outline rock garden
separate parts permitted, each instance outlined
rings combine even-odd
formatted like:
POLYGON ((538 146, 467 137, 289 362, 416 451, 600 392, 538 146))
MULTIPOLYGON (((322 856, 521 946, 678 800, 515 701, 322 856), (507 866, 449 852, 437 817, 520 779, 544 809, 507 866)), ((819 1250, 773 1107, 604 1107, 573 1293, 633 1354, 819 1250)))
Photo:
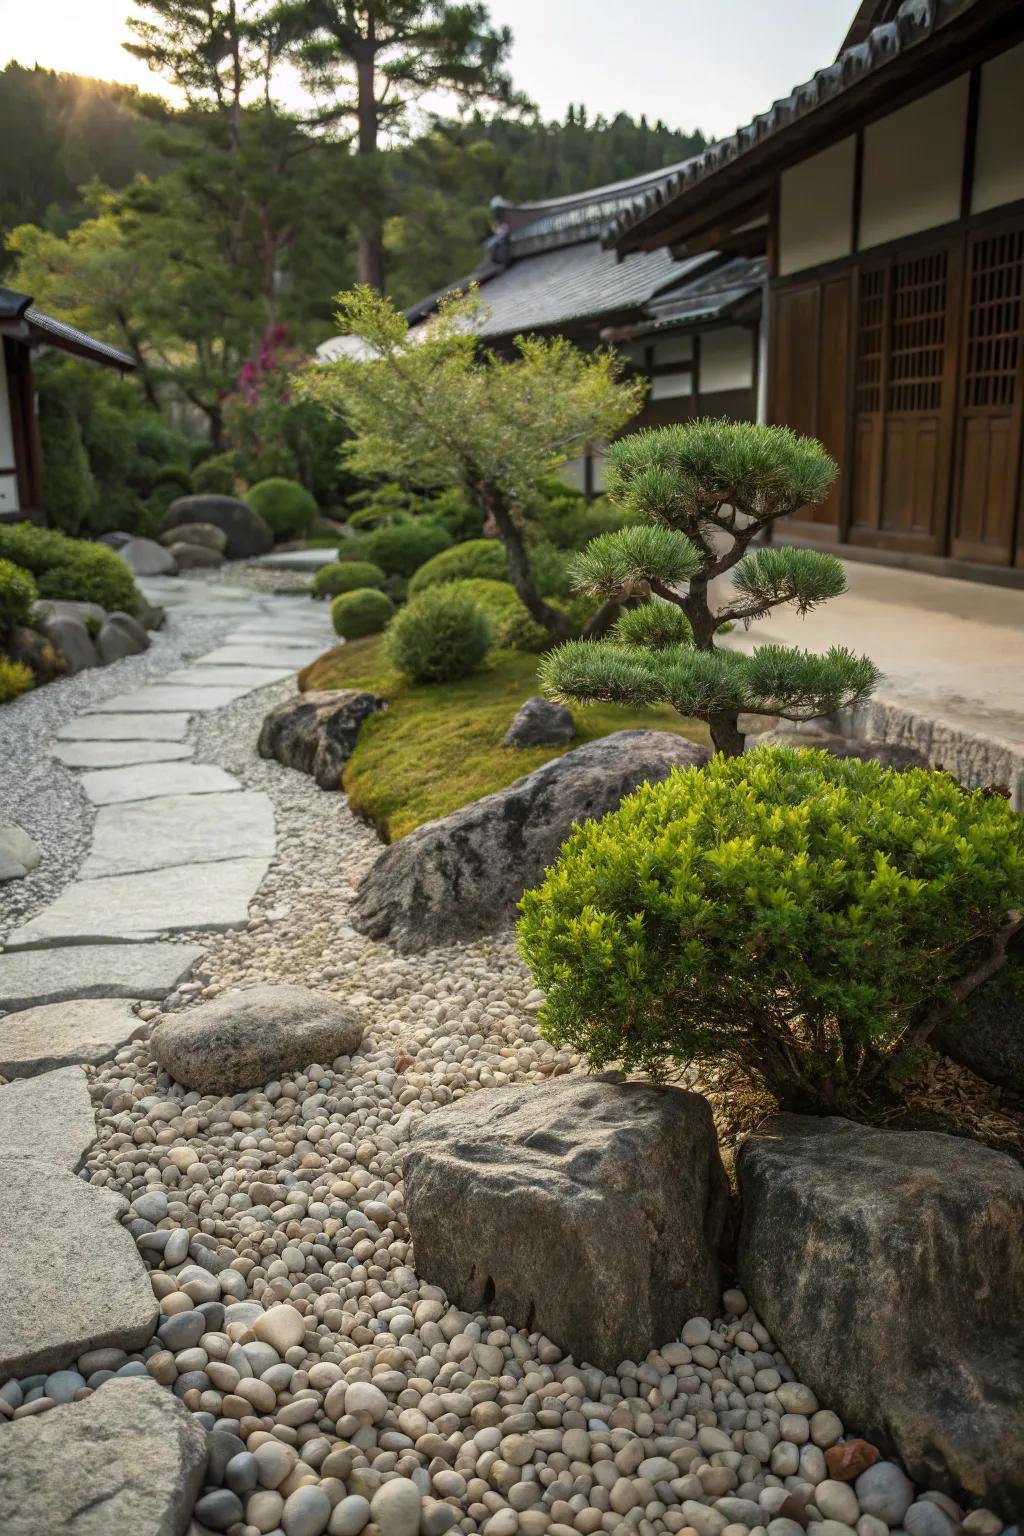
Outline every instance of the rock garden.
MULTIPOLYGON (((549 479, 576 443, 614 434, 636 403, 608 359, 542 343, 506 365, 478 361, 458 308, 408 350, 401 317, 362 290, 344 310, 376 360, 317 369, 310 394, 346 418, 349 460, 368 483, 300 596, 265 589, 274 536, 314 557, 316 503, 290 522, 291 491, 196 490, 166 507, 154 536, 87 546, 129 586, 103 613, 96 645, 118 612, 168 611, 149 649, 14 698, 0 717, 13 816, 36 847, 8 843, 22 873, 0 891, 0 1530, 13 1536, 205 1536, 598 1536, 1015 1536, 1024 1500, 1024 833, 998 786, 964 786, 914 753, 845 739, 838 723, 877 681, 870 659, 845 652, 731 651, 728 630, 785 602, 807 611, 842 593, 842 569, 827 556, 764 542, 777 519, 826 495, 835 469, 817 444, 774 429, 706 423, 623 438, 609 450, 609 502, 587 504, 549 479)), ((0 528, 0 552, 38 585, 13 579, 14 633, 48 620, 47 577, 11 552, 50 535, 0 528)))

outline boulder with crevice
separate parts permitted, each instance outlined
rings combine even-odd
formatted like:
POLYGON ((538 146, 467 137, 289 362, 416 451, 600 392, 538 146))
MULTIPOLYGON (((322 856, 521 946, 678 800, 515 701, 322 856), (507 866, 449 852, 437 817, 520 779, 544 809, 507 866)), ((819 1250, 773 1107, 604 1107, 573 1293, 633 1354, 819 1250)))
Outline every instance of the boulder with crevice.
POLYGON ((341 789, 341 773, 353 751, 363 722, 372 714, 386 707, 384 700, 371 692, 352 690, 316 690, 300 694, 273 709, 264 720, 258 740, 259 755, 312 775, 321 788, 331 790, 341 789))

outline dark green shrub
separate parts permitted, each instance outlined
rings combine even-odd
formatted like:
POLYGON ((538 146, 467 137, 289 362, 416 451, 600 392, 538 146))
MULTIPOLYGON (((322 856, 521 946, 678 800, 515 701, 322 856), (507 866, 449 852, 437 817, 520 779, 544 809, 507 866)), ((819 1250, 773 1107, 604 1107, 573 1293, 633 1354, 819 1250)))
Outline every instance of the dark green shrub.
POLYGON ((80 547, 79 543, 52 529, 44 528, 25 521, 13 524, 0 523, 0 557, 7 559, 38 577, 67 558, 69 554, 80 547))
POLYGON ((430 503, 430 516, 444 528, 456 542, 474 540, 482 536, 484 524, 483 512, 468 500, 462 491, 457 488, 450 488, 433 496, 430 503))
POLYGON ((483 610, 490 620, 493 631, 493 645, 498 648, 536 653, 545 650, 551 641, 544 628, 533 620, 513 587, 506 581, 474 578, 428 590, 458 591, 471 597, 483 610))
POLYGON ((409 578, 419 567, 453 543, 451 535, 438 524, 426 519, 416 519, 380 528, 365 536, 365 557, 381 567, 388 574, 409 578))
POLYGON ((388 630, 386 643, 389 658, 398 671, 417 682, 452 682, 469 675, 480 666, 493 642, 494 630, 490 619, 471 594, 451 584, 427 589, 416 596, 399 612, 388 630))
POLYGON ((331 619, 335 632, 344 639, 353 639, 382 632, 392 620, 396 612, 394 604, 386 594, 375 589, 366 587, 339 594, 331 603, 331 619))
POLYGON ((505 548, 499 541, 488 539, 472 539, 443 550, 420 566, 409 581, 409 593, 413 595, 431 586, 462 579, 480 578, 508 582, 508 566, 505 548))
POLYGON ((73 543, 73 550, 59 563, 50 567, 38 579, 40 597, 95 602, 108 611, 135 612, 139 597, 130 568, 114 551, 101 544, 82 542, 73 543))
POLYGON ((7 559, 0 558, 0 635, 7 635, 16 627, 27 624, 32 606, 38 595, 38 589, 32 575, 26 570, 7 559))
POLYGON ((576 828, 540 887, 523 896, 519 947, 548 997, 541 1021, 547 1039, 585 1054, 594 1068, 613 1062, 659 1075, 671 1064, 723 1060, 749 1073, 787 1108, 846 1113, 857 1109, 948 1010, 958 980, 974 970, 1012 911, 1024 905, 1024 823, 1002 799, 966 792, 948 776, 932 771, 898 772, 820 752, 764 748, 640 787, 613 814, 576 828))
POLYGON ((244 499, 249 507, 266 521, 277 541, 298 538, 310 528, 318 514, 317 504, 309 492, 296 482, 281 478, 270 478, 252 486, 246 493, 244 499))
POLYGON ((192 470, 191 483, 194 493, 234 496, 237 471, 234 453, 227 452, 205 459, 192 470))
POLYGON ((66 402, 59 397, 41 401, 39 429, 45 503, 50 520, 70 535, 89 525, 97 508, 97 489, 86 452, 79 422, 66 402))
POLYGON ((335 562, 321 568, 314 575, 312 586, 313 596, 326 597, 363 588, 380 588, 385 580, 385 574, 380 568, 368 562, 359 561, 335 562))
POLYGON ((35 677, 31 668, 22 662, 0 655, 0 705, 35 687, 35 677))

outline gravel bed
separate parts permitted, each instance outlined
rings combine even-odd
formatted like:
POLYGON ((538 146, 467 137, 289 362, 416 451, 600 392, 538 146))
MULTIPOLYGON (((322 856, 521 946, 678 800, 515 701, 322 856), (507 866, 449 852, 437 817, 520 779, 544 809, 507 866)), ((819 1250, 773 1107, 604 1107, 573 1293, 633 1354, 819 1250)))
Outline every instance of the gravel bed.
POLYGON ((203 617, 194 608, 170 608, 163 629, 152 632, 150 650, 105 667, 90 669, 42 686, 5 705, 0 716, 0 816, 17 823, 37 841, 44 855, 39 867, 23 878, 0 884, 0 938, 48 904, 75 875, 89 850, 95 810, 82 792, 79 772, 62 765, 49 752, 58 729, 99 702, 144 684, 211 648, 241 620, 237 617, 203 617))

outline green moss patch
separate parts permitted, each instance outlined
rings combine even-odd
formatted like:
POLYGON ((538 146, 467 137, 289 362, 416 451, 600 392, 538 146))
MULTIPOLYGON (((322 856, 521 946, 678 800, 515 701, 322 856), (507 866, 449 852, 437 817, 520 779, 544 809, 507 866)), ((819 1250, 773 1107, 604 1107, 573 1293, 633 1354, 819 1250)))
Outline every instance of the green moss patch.
POLYGON ((620 730, 642 728, 668 730, 705 744, 709 736, 703 723, 683 720, 669 706, 640 710, 597 704, 574 708, 578 736, 570 746, 509 749, 501 744, 509 724, 524 700, 538 693, 536 656, 510 651, 495 651, 475 675, 451 684, 410 684, 388 664, 382 637, 376 636, 349 643, 325 654, 303 673, 303 685, 311 689, 350 688, 371 690, 389 701, 389 709, 366 720, 342 780, 354 812, 370 820, 388 841, 396 841, 420 825, 497 790, 575 746, 620 730))

